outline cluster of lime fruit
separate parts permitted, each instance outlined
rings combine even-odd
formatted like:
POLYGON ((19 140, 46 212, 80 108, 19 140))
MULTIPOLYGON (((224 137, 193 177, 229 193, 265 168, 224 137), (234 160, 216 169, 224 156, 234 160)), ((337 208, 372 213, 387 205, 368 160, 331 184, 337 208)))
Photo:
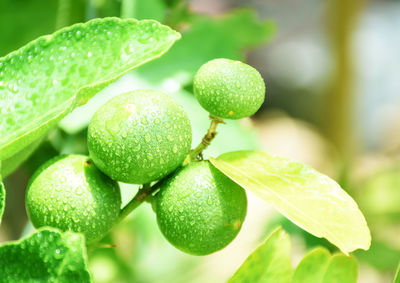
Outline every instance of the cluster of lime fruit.
MULTIPOLYGON (((102 238, 121 218, 121 197, 118 182, 134 184, 157 184, 157 189, 152 196, 160 230, 172 245, 185 252, 196 255, 205 255, 224 248, 236 237, 244 220, 247 209, 247 198, 244 190, 215 168, 209 161, 196 158, 189 158, 192 139, 192 132, 190 122, 182 107, 167 95, 156 91, 146 90, 137 90, 114 97, 97 111, 90 122, 88 130, 88 146, 90 157, 79 155, 67 155, 58 157, 47 162, 32 177, 28 186, 26 197, 26 205, 28 216, 35 227, 49 226, 83 233, 89 244, 102 238)), ((199 102, 212 116, 221 119, 238 119, 254 114, 259 108, 265 99, 265 84, 257 70, 241 62, 224 59, 215 59, 203 65, 196 74, 194 81, 194 93, 199 102)))

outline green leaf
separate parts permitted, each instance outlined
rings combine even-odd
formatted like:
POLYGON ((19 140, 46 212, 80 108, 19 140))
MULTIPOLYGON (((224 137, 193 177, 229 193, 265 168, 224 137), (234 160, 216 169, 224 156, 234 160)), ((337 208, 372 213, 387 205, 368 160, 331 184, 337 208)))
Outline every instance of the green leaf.
POLYGON ((19 241, 9 242, 0 247, 0 271, 2 282, 91 282, 90 276, 86 264, 87 260, 85 243, 82 235, 70 232, 62 233, 55 229, 44 228, 19 241))
POLYGON ((331 257, 329 251, 324 248, 318 248, 308 253, 299 263, 294 272, 293 277, 291 283, 314 283, 321 282, 329 264, 331 257))
POLYGON ((358 248, 368 249, 371 241, 370 233, 365 219, 354 200, 334 181, 328 177, 305 165, 287 158, 272 156, 262 152, 254 151, 237 151, 224 154, 216 159, 211 158, 210 161, 227 176, 244 188, 254 193, 267 202, 272 204, 284 215, 297 225, 315 236, 325 238, 338 247, 346 254, 358 248))
POLYGON ((358 275, 357 269, 358 269, 356 260, 352 257, 349 257, 342 254, 337 254, 332 256, 331 260, 328 266, 322 281, 320 282, 327 283, 356 283, 358 275))
POLYGON ((318 248, 308 253, 301 261, 294 272, 291 283, 342 283, 356 283, 357 279, 357 263, 354 258, 345 256, 342 254, 331 255, 325 248, 318 248))
POLYGON ((397 269, 395 277, 393 283, 400 283, 400 263, 397 269))
POLYGON ((58 31, 51 35, 41 37, 18 50, 0 59, 0 108, 2 112, 0 120, 0 161, 9 158, 29 145, 42 136, 62 118, 74 108, 84 104, 99 91, 127 72, 165 53, 180 36, 177 32, 152 20, 139 21, 132 19, 105 18, 93 20, 83 24, 77 24, 58 31))
POLYGON ((291 244, 288 234, 280 228, 276 228, 270 235, 265 242, 258 247, 245 261, 229 280, 228 283, 233 283, 250 282, 255 283, 259 282, 266 283, 285 283, 290 281, 291 273, 292 273, 290 251, 291 244))

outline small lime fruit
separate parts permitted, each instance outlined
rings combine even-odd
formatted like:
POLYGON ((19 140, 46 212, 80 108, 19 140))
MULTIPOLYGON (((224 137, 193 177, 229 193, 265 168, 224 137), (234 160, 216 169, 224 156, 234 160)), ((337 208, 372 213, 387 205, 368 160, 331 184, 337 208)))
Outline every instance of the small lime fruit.
POLYGON ((217 251, 225 247, 236 237, 239 232, 245 217, 247 209, 247 198, 244 190, 218 170, 208 161, 190 162, 182 168, 162 185, 156 199, 156 212, 159 228, 168 241, 177 248, 187 253, 195 255, 206 255, 217 251))
POLYGON ((265 84, 259 72, 252 67, 242 62, 223 58, 212 60, 201 66, 194 78, 194 92, 197 99, 203 108, 207 110, 210 114, 216 117, 230 119, 238 119, 250 116, 256 112, 261 106, 265 98, 265 84))
POLYGON ((90 122, 88 130, 88 146, 91 157, 100 170, 115 180, 133 184, 144 184, 160 179, 175 170, 183 161, 190 150, 192 135, 189 118, 180 105, 167 95, 160 92, 149 90, 137 90, 114 97, 100 108, 94 115, 90 122))
POLYGON ((119 185, 101 172, 87 156, 79 155, 64 155, 50 160, 40 167, 35 173, 29 182, 26 194, 26 207, 27 213, 34 227, 38 228, 44 226, 48 226, 57 228, 63 231, 68 231, 79 232, 85 235, 88 244, 103 237, 116 222, 120 212, 121 200, 119 185))

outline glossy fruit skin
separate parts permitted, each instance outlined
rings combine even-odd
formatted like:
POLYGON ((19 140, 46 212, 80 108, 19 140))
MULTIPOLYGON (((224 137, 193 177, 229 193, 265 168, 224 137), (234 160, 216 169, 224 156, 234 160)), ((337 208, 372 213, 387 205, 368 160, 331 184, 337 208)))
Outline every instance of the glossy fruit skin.
POLYGON ((190 162, 162 185, 156 199, 156 212, 158 225, 162 233, 171 244, 182 251, 194 255, 206 255, 217 251, 228 245, 238 234, 246 215, 247 209, 247 199, 245 191, 215 168, 209 161, 190 162))
POLYGON ((91 157, 100 170, 115 180, 133 184, 144 184, 160 179, 175 170, 183 161, 190 150, 192 135, 191 127, 189 119, 183 108, 167 95, 160 92, 149 90, 138 90, 116 96, 101 107, 94 115, 89 125, 88 132, 88 146, 91 157))
POLYGON ((265 98, 265 84, 260 74, 256 69, 242 62, 221 58, 212 60, 201 66, 194 78, 194 92, 197 99, 203 108, 207 110, 210 114, 216 117, 228 119, 239 119, 253 115, 261 106, 265 98))
POLYGON ((88 243, 101 239, 116 222, 120 212, 121 204, 121 197, 119 185, 101 172, 87 156, 79 155, 64 155, 50 160, 37 170, 29 182, 26 194, 26 207, 27 213, 34 227, 38 228, 45 226, 55 227, 63 231, 70 231, 83 233, 88 243))

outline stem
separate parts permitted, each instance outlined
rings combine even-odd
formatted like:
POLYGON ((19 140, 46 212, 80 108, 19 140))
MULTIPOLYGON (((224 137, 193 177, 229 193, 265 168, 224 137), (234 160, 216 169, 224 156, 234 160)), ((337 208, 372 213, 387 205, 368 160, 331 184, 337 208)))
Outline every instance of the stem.
POLYGON ((203 138, 201 142, 195 149, 191 151, 184 161, 183 165, 185 165, 189 163, 196 158, 202 154, 203 150, 205 150, 210 144, 217 134, 216 127, 217 129, 218 124, 223 123, 225 123, 224 120, 210 115, 211 123, 207 133, 203 138))
POLYGON ((146 200, 157 187, 158 186, 150 186, 150 184, 144 184, 142 188, 140 188, 138 192, 121 211, 117 221, 118 223, 124 219, 127 216, 142 203, 146 200))

